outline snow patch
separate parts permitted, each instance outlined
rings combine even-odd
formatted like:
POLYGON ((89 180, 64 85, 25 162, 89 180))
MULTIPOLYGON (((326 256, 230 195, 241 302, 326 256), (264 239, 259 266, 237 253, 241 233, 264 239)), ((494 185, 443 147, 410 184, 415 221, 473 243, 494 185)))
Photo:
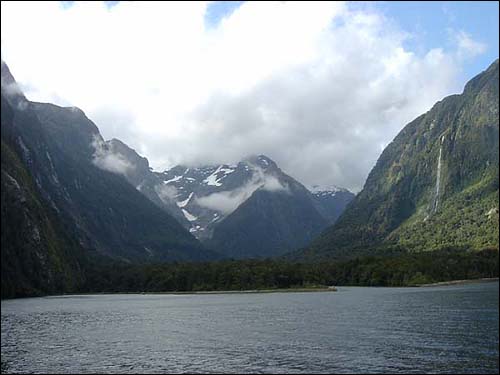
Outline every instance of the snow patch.
POLYGON ((345 190, 334 185, 317 185, 317 184, 309 187, 309 191, 313 193, 322 193, 326 192, 331 193, 336 193, 341 191, 343 190, 345 190))
POLYGON ((225 178, 228 175, 234 172, 235 170, 234 168, 223 166, 225 165, 220 165, 213 173, 203 180, 203 183, 205 183, 210 186, 215 186, 219 187, 222 186, 221 180, 225 178), (223 175, 219 177, 219 176, 222 172, 224 174, 223 175))
POLYGON ((264 158, 263 157, 259 157, 259 159, 265 166, 269 166, 269 162, 264 158))
POLYGON ((181 208, 185 207, 188 204, 194 193, 192 192, 191 192, 187 199, 183 200, 185 201, 176 202, 177 206, 181 208))
POLYGON ((225 174, 226 175, 227 175, 234 172, 235 170, 236 169, 228 168, 222 168, 221 167, 220 172, 224 172, 225 174))
POLYGON ((334 197, 337 193, 337 191, 320 191, 316 192, 313 192, 313 196, 314 195, 318 197, 325 197, 329 196, 334 197))
POLYGON ((190 233, 192 233, 200 231, 204 231, 206 229, 204 228, 203 228, 199 225, 194 226, 196 227, 191 227, 189 230, 190 233))
POLYGON ((175 176, 174 178, 164 181, 163 180, 163 184, 169 184, 169 183, 178 181, 184 177, 181 175, 179 176, 175 176))
POLYGON ((216 187, 222 186, 222 183, 219 182, 217 177, 217 173, 219 172, 222 167, 223 166, 219 166, 216 170, 215 172, 214 172, 204 180, 202 181, 205 183, 210 186, 218 186, 216 187))
POLYGON ((288 187, 283 185, 278 179, 277 177, 268 175, 259 167, 253 166, 254 173, 251 179, 243 185, 234 190, 217 192, 203 197, 196 197, 196 203, 201 206, 220 212, 227 215, 234 211, 234 210, 251 196, 256 190, 260 189, 273 192, 280 191, 289 191, 288 187))
POLYGON ((193 221, 197 220, 197 217, 196 217, 188 212, 187 210, 183 209, 182 210, 182 211, 184 215, 187 220, 192 222, 193 221))

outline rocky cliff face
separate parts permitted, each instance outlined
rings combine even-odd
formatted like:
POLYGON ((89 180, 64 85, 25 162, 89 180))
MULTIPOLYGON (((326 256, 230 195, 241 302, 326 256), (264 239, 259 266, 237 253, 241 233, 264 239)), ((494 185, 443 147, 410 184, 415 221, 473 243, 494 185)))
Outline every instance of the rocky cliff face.
POLYGON ((322 216, 316 208, 311 194, 301 185, 283 183, 284 188, 276 191, 270 191, 260 187, 236 210, 228 216, 214 229, 214 233, 209 245, 225 255, 234 259, 255 258, 262 258, 278 256, 306 245, 328 225, 328 221, 322 216))
POLYGON ((303 245, 309 241, 328 225, 328 220, 320 214, 315 205, 315 198, 303 185, 283 172, 271 159, 261 155, 247 160, 243 162, 244 170, 252 176, 247 179, 247 186, 244 190, 248 197, 214 227, 213 235, 208 244, 225 255, 236 259, 277 256, 303 245))
POLYGON ((268 156, 260 155, 247 158, 234 165, 225 164, 213 166, 193 167, 178 166, 157 175, 187 219, 191 224, 190 231, 210 247, 227 256, 234 258, 273 257, 304 245, 322 231, 325 227, 334 222, 354 195, 346 190, 339 188, 322 189, 317 187, 311 192, 297 181, 286 174, 268 156))
POLYGON ((106 149, 108 153, 121 159, 128 167, 123 171, 123 175, 127 180, 133 186, 155 204, 174 217, 186 229, 190 229, 190 224, 178 206, 168 187, 164 187, 161 180, 149 165, 147 158, 141 156, 134 150, 119 140, 113 139, 102 144, 102 147, 106 149))
MULTIPOLYGON (((107 144, 102 138, 96 125, 86 117, 82 111, 76 108, 64 108, 50 104, 29 102, 20 93, 6 66, 2 63, 2 115, 4 108, 8 109, 2 119, 2 139, 20 161, 32 180, 40 199, 54 212, 67 229, 67 233, 81 248, 128 261, 212 260, 216 255, 204 249, 199 242, 172 217, 148 199, 125 179, 128 174, 133 175, 137 167, 124 159, 116 152, 118 140, 107 144)), ((11 180, 5 174, 5 183, 11 180)))
POLYGON ((17 141, 12 128, 16 110, 27 106, 27 101, 18 88, 7 67, 2 62, 1 125, 1 276, 1 296, 4 298, 76 291, 86 281, 83 270, 84 260, 84 251, 71 236, 55 212, 41 197, 32 177, 20 156, 25 151, 17 141))
POLYGON ((474 249, 489 247, 498 247, 498 227, 499 121, 498 111, 499 91, 498 59, 488 69, 471 80, 466 86, 462 94, 448 97, 437 103, 430 111, 414 120, 404 128, 382 154, 368 177, 364 187, 337 222, 319 238, 301 255, 309 258, 326 257, 350 257, 361 254, 373 254, 375 250, 422 251, 451 247, 474 249))
MULTIPOLYGON (((165 191, 169 193, 190 223, 190 231, 198 238, 203 241, 211 240, 215 229, 223 222, 225 218, 240 210, 244 203, 251 198, 256 191, 263 190, 270 192, 284 191, 283 185, 290 183, 296 186, 302 186, 301 190, 313 204, 323 220, 330 224, 334 222, 354 195, 342 188, 322 189, 316 188, 311 194, 298 182, 280 170, 276 163, 267 156, 260 155, 247 158, 234 165, 224 164, 212 166, 195 167, 177 166, 157 175, 162 180, 165 191)), ((259 219, 257 215, 255 223, 248 223, 247 229, 251 230, 252 225, 259 225, 259 219)), ((270 194, 270 196, 279 198, 279 194, 270 194)))
POLYGON ((334 224, 346 208, 349 203, 354 199, 355 195, 346 189, 335 186, 322 186, 314 185, 309 188, 309 190, 315 198, 316 207, 321 214, 329 221, 329 224, 334 224))

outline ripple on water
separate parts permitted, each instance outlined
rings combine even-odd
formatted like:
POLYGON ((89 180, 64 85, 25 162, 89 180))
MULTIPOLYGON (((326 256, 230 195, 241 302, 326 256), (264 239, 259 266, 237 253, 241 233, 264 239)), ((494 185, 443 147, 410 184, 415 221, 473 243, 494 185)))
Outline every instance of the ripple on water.
POLYGON ((2 305, 2 325, 1 338, 2 372, 75 373, 169 373, 188 372, 346 373, 384 372, 393 373, 431 372, 436 373, 498 373, 498 282, 430 288, 342 288, 336 293, 299 293, 207 295, 107 295, 36 298, 4 301, 2 305))

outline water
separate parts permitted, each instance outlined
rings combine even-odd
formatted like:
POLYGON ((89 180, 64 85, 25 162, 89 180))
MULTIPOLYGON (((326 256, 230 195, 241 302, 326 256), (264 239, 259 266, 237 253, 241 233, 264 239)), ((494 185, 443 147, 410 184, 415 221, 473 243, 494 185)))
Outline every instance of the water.
POLYGON ((1 348, 2 362, 9 372, 58 373, 62 372, 113 373, 207 372, 298 373, 376 373, 498 373, 499 335, 498 282, 426 288, 372 288, 340 287, 338 292, 210 295, 103 295, 52 297, 2 301, 1 313, 1 348))
MULTIPOLYGON (((437 170, 436 179, 436 186, 434 200, 432 210, 433 214, 437 211, 439 202, 440 181, 441 177, 441 170, 442 150, 442 145, 441 145, 439 150, 439 154, 437 170)), ((441 140, 441 144, 443 142, 444 136, 441 140)))

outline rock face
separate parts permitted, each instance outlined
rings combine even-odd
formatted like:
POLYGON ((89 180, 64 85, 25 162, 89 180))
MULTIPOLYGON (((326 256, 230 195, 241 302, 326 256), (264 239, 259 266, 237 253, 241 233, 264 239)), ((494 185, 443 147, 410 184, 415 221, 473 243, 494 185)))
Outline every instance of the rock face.
POLYGON ((283 172, 274 161, 263 155, 249 157, 234 165, 226 164, 194 168, 182 166, 177 166, 162 173, 157 174, 174 199, 186 218, 191 223, 190 231, 209 246, 227 256, 234 258, 268 257, 279 255, 304 245, 329 224, 333 223, 354 195, 346 190, 337 188, 324 191, 317 189, 312 194, 301 184, 283 172))
MULTIPOLYGON (((212 166, 194 167, 177 166, 162 173, 156 173, 170 194, 175 200, 177 205, 182 211, 186 220, 190 221, 190 232, 203 241, 211 240, 215 229, 227 217, 240 208, 259 189, 273 192, 284 191, 283 181, 292 181, 295 186, 303 186, 280 170, 274 161, 263 155, 248 157, 234 165, 224 164, 212 166)), ((308 194, 320 216, 329 223, 333 223, 354 195, 346 190, 338 188, 323 190, 316 189, 312 194, 308 194)))
POLYGON ((354 199, 355 195, 346 189, 335 186, 322 186, 314 185, 309 188, 315 199, 316 203, 316 207, 321 214, 329 221, 329 224, 334 224, 346 208, 349 203, 354 199))
POLYGON ((27 101, 18 88, 7 67, 2 63, 1 126, 1 296, 4 298, 76 291, 86 281, 82 270, 83 262, 83 250, 76 241, 72 239, 62 222, 58 218, 55 211, 41 198, 34 181, 19 155, 28 153, 17 141, 12 128, 16 110, 25 107, 27 101))
POLYGON ((211 239, 214 228, 226 217, 233 212, 258 189, 276 180, 270 172, 277 168, 274 162, 265 156, 261 156, 249 158, 235 165, 226 165, 206 166, 195 168, 178 166, 157 175, 162 181, 165 189, 169 189, 176 202, 177 206, 181 209, 186 220, 190 221, 190 231, 201 240, 211 239))
POLYGON ((307 244, 327 226, 329 222, 316 210, 311 194, 302 186, 291 183, 286 185, 286 190, 274 191, 259 189, 235 211, 223 220, 214 230, 213 238, 208 243, 214 248, 225 255, 235 259, 254 258, 261 258, 278 256, 307 244))
POLYGON ((135 151, 119 140, 113 139, 102 144, 110 154, 115 155, 121 159, 128 167, 123 171, 123 175, 127 180, 133 186, 155 204, 170 214, 182 225, 186 228, 190 228, 190 223, 185 217, 181 210, 177 205, 175 199, 171 193, 171 189, 163 185, 161 180, 156 173, 153 172, 149 165, 147 158, 141 156, 135 151))
POLYGON ((1 293, 3 298, 34 295, 63 292, 76 292, 85 280, 83 269, 83 250, 75 240, 71 238, 64 226, 51 208, 47 206, 36 190, 35 184, 21 161, 9 145, 2 138, 1 149, 1 275, 2 284, 1 293))
MULTIPOLYGON (((141 169, 147 166, 147 161, 137 159, 135 164, 129 162, 119 154, 126 151, 126 146, 117 140, 104 142, 95 124, 87 118, 83 112, 76 108, 64 108, 50 104, 29 102, 22 96, 5 64, 2 64, 2 152, 11 153, 11 158, 2 159, 2 185, 7 187, 5 200, 10 200, 12 195, 20 195, 19 191, 30 191, 41 204, 38 209, 46 213, 46 207, 50 208, 51 213, 64 228, 64 232, 86 253, 94 252, 130 262, 141 261, 204 260, 217 258, 216 254, 204 249, 200 243, 170 215, 159 207, 163 203, 154 204, 126 180, 140 179, 141 169), (8 172, 15 168, 23 170, 27 177, 22 179, 8 172), (33 185, 26 186, 29 180, 33 185)), ((2 228, 2 243, 14 245, 14 237, 5 237, 2 228)), ((22 225, 31 226, 26 220, 22 225)), ((2 207, 2 221, 5 213, 2 207)))
POLYGON ((340 258, 391 250, 402 251, 423 251, 454 247, 467 249, 498 248, 498 215, 487 214, 498 207, 499 171, 499 76, 497 60, 485 71, 468 82, 462 94, 449 96, 436 104, 430 111, 416 119, 406 126, 383 152, 367 179, 364 187, 335 224, 321 236, 304 252, 297 255, 303 258, 340 258))
MULTIPOLYGON (((7 228, 15 221, 38 245, 22 242, 14 229, 2 231, 2 240, 7 250, 1 252, 6 265, 4 274, 11 278, 3 284, 14 285, 18 280, 14 274, 21 275, 27 258, 40 259, 32 265, 53 274, 52 278, 47 274, 42 276, 49 281, 44 291, 59 283, 56 289, 64 290, 83 281, 83 274, 76 272, 89 254, 99 254, 130 262, 177 261, 195 261, 219 259, 221 255, 204 247, 194 236, 228 256, 240 258, 274 256, 303 245, 336 219, 345 202, 338 200, 338 192, 312 195, 305 187, 282 172, 272 160, 262 155, 248 158, 235 165, 224 165, 190 168, 179 166, 158 174, 149 167, 148 160, 117 139, 105 141, 94 123, 77 107, 65 108, 50 104, 30 102, 23 95, 6 65, 2 63, 2 153, 6 155, 2 160, 3 211, 2 218, 7 228), (23 209, 25 214, 17 218, 14 202, 18 202, 32 202, 23 209), (257 248, 251 249, 246 245, 251 237, 259 238, 257 248), (43 246, 39 243, 39 239, 55 238, 43 246), (41 222, 28 218, 37 216, 41 222), (62 278, 62 274, 76 277, 62 278), (47 266, 51 261, 58 266, 47 266)), ((24 285, 43 285, 28 280, 24 285)))

